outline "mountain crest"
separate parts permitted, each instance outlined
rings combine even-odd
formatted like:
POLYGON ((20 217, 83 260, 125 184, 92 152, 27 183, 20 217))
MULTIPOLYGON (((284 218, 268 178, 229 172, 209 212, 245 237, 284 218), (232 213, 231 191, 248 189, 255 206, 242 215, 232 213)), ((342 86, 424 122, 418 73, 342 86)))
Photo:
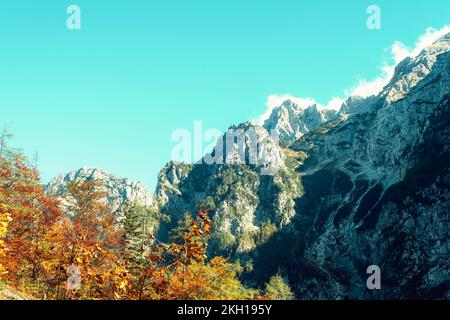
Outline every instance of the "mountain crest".
POLYGON ((294 103, 290 100, 286 100, 279 106, 274 108, 269 118, 264 123, 263 127, 269 131, 275 131, 282 141, 291 142, 300 138, 305 134, 316 129, 328 121, 335 119, 338 113, 336 110, 322 107, 315 103, 309 106, 300 106, 294 103))
MULTIPOLYGON (((139 182, 134 182, 125 178, 120 178, 97 168, 83 167, 83 168, 60 175, 51 180, 45 187, 46 193, 61 200, 68 195, 67 183, 83 180, 89 181, 98 180, 102 182, 104 190, 108 195, 104 200, 109 206, 112 212, 117 216, 117 220, 119 221, 123 219, 121 210, 127 202, 140 204, 146 206, 150 206, 152 203, 152 199, 143 184, 139 182)), ((65 204, 63 200, 62 204, 64 208, 65 204)))

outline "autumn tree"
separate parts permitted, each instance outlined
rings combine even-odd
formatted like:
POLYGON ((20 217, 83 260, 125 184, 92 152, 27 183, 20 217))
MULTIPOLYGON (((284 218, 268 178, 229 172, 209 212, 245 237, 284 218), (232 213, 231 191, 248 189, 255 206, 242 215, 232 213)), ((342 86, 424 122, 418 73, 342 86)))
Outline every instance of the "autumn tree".
POLYGON ((68 194, 64 197, 66 216, 54 229, 50 236, 58 245, 52 248, 55 259, 49 266, 57 273, 55 298, 84 299, 119 299, 126 294, 127 284, 127 273, 123 256, 124 249, 123 234, 115 225, 114 218, 104 200, 107 194, 101 181, 91 180, 79 180, 67 183, 68 194), (80 270, 81 284, 71 287, 67 286, 67 278, 71 276, 71 270, 80 270), (65 288, 64 295, 60 290, 65 288))
POLYGON ((39 174, 35 166, 30 165, 24 156, 8 147, 6 142, 9 135, 4 132, 1 137, 0 144, 0 216, 2 220, 3 229, 8 232, 3 236, 1 254, 3 258, 2 266, 4 277, 10 283, 18 287, 22 287, 32 291, 38 295, 44 289, 43 285, 45 281, 42 271, 42 262, 46 259, 48 243, 45 242, 45 235, 49 227, 59 218, 60 212, 57 202, 47 197, 39 180, 39 174))
MULTIPOLYGON (((9 210, 6 204, 7 199, 6 194, 6 184, 1 183, 0 186, 0 278, 8 273, 5 267, 6 251, 5 240, 7 233, 8 229, 8 225, 11 220, 11 215, 9 210)), ((6 140, 8 135, 6 131, 4 130, 0 139, 0 164, 3 172, 3 167, 5 166, 6 162, 3 156, 3 150, 6 146, 6 140)))
POLYGON ((249 289, 242 285, 238 278, 241 268, 239 265, 230 263, 223 257, 216 257, 207 263, 203 263, 195 262, 186 268, 179 266, 170 272, 164 294, 162 296, 163 299, 190 300, 235 300, 256 299, 259 295, 258 290, 249 289))
POLYGON ((241 270, 240 265, 229 263, 225 258, 215 257, 211 261, 207 261, 206 251, 211 231, 211 222, 207 211, 200 211, 196 220, 187 218, 180 224, 176 233, 179 237, 171 243, 155 245, 149 258, 150 263, 144 274, 146 282, 141 283, 142 289, 138 298, 143 299, 247 299, 258 298, 259 291, 245 288, 237 278, 241 270), (187 226, 183 231, 182 225, 187 226), (189 220, 190 224, 186 225, 189 220))
POLYGON ((8 225, 11 220, 10 214, 5 210, 2 200, 0 198, 0 278, 7 273, 7 271, 4 265, 4 259, 6 258, 6 254, 5 239, 7 233, 8 227, 8 225))
POLYGON ((275 274, 277 275, 272 276, 269 281, 266 285, 265 292, 267 296, 274 300, 294 300, 295 298, 294 294, 293 294, 289 285, 286 279, 281 276, 280 274, 275 274))
POLYGON ((260 298, 258 291, 245 288, 238 279, 241 269, 238 264, 229 263, 225 258, 217 257, 208 260, 206 253, 211 233, 211 221, 206 210, 200 211, 195 219, 188 215, 171 234, 169 243, 161 242, 153 236, 159 217, 148 208, 135 204, 126 207, 124 225, 118 224, 107 202, 108 195, 102 182, 94 179, 80 179, 67 183, 67 193, 58 199, 49 198, 42 186, 36 164, 32 165, 22 154, 11 149, 7 146, 8 133, 4 132, 0 137, 0 280, 39 299, 249 299, 260 298))

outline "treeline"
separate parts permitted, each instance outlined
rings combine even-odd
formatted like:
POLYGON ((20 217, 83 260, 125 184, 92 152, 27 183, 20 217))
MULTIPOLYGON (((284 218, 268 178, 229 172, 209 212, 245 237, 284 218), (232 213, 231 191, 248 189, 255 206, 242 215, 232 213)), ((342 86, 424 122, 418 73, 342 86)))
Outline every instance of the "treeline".
POLYGON ((222 257, 207 258, 206 250, 211 231, 211 222, 207 211, 201 211, 188 225, 178 229, 171 243, 161 243, 151 235, 146 224, 147 208, 132 204, 126 205, 124 225, 119 228, 104 199, 107 195, 102 187, 102 182, 81 180, 67 184, 67 195, 58 200, 48 197, 43 189, 37 169, 24 156, 10 148, 6 143, 8 136, 4 133, 0 139, 0 286, 10 286, 37 299, 228 299, 284 299, 293 298, 289 288, 280 276, 273 277, 264 290, 251 289, 244 286, 238 278, 242 268, 222 257))

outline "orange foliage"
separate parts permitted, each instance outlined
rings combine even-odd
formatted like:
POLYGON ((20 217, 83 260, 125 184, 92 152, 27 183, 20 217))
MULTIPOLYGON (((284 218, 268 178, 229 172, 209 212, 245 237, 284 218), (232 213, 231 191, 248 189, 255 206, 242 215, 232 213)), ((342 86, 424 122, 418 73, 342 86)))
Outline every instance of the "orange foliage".
POLYGON ((223 258, 217 257, 208 262, 206 252, 211 231, 211 221, 206 210, 199 212, 197 217, 175 242, 166 244, 150 238, 152 244, 141 252, 145 263, 131 263, 122 229, 118 227, 104 199, 107 195, 100 181, 78 181, 67 184, 68 194, 60 201, 48 197, 40 183, 37 170, 28 165, 24 158, 7 149, 2 140, 0 155, 0 279, 10 285, 28 293, 39 299, 245 299, 256 298, 256 292, 243 287, 237 278, 238 268, 223 258))
POLYGON ((123 266, 123 260, 120 253, 124 250, 121 232, 114 225, 114 220, 103 200, 107 194, 103 191, 101 181, 78 181, 67 185, 69 193, 66 198, 68 205, 66 217, 57 223, 48 235, 55 245, 51 249, 54 260, 48 267, 57 275, 55 279, 57 288, 55 295, 59 298, 63 297, 71 299, 86 298, 101 298, 112 299, 120 297, 126 286, 124 285, 126 270, 123 266), (68 270, 71 265, 79 269, 82 283, 80 287, 71 288, 67 287, 66 280, 69 275, 68 270), (59 288, 65 288, 64 294, 62 297, 59 288))
POLYGON ((43 241, 49 225, 53 224, 60 216, 60 212, 58 202, 47 197, 39 181, 39 176, 36 170, 27 166, 24 158, 12 152, 5 153, 0 155, 0 215, 9 221, 7 234, 2 243, 1 263, 8 273, 3 272, 3 277, 17 286, 27 285, 22 279, 31 279, 36 285, 34 289, 39 290, 42 278, 42 263, 47 257, 46 247, 43 241))

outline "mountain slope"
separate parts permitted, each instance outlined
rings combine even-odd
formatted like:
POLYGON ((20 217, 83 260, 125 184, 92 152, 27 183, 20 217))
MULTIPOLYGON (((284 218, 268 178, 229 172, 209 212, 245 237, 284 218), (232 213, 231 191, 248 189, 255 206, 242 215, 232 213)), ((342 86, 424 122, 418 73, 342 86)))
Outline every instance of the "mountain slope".
MULTIPOLYGON (((210 252, 217 254, 249 252, 272 233, 290 223, 291 219, 295 215, 294 204, 294 198, 301 194, 301 186, 298 175, 294 172, 295 166, 286 161, 285 151, 277 145, 263 128, 247 123, 229 129, 238 131, 242 129, 242 144, 234 142, 227 152, 221 153, 220 160, 223 164, 209 164, 205 158, 200 164, 190 165, 170 162, 161 172, 153 204, 158 207, 160 212, 171 217, 171 221, 163 225, 158 236, 166 240, 168 231, 172 229, 183 217, 186 212, 193 214, 200 208, 212 209, 213 232, 210 252), (240 150, 250 150, 249 141, 243 138, 250 131, 254 132, 257 142, 256 152, 258 161, 253 165, 244 164, 239 161, 232 161, 238 154, 240 150)), ((218 143, 214 152, 207 157, 215 157, 227 143, 224 136, 218 143)), ((247 151, 247 161, 251 157, 251 153, 247 151)))
POLYGON ((450 198, 450 35, 446 35, 415 58, 408 58, 398 65, 393 79, 378 96, 367 98, 350 97, 338 113, 331 112, 325 116, 316 109, 299 109, 289 101, 275 110, 264 126, 266 130, 277 130, 286 148, 273 148, 271 153, 282 161, 273 175, 261 175, 260 166, 240 164, 189 165, 170 163, 161 173, 154 205, 173 218, 162 234, 166 233, 186 211, 193 213, 198 205, 211 208, 216 231, 210 251, 217 254, 227 252, 234 257, 253 264, 245 278, 254 283, 261 283, 280 270, 287 275, 297 297, 317 299, 369 298, 449 298, 450 268, 449 255, 450 241, 449 226, 450 198), (380 266, 382 273, 382 290, 373 291, 366 289, 367 267, 374 264, 380 266))
POLYGON ((449 262, 450 234, 448 229, 450 202, 450 58, 449 35, 421 53, 416 59, 408 59, 399 65, 393 80, 379 96, 368 101, 371 107, 367 112, 347 115, 338 121, 332 122, 296 141, 291 148, 309 154, 301 171, 305 195, 296 201, 297 217, 289 229, 276 236, 266 248, 261 248, 256 268, 259 273, 256 278, 267 272, 266 261, 274 247, 280 247, 291 241, 291 247, 277 267, 286 269, 298 294, 305 298, 448 298, 450 285, 449 262), (380 266, 383 276, 383 289, 375 292, 366 289, 366 268, 373 264, 380 266))

